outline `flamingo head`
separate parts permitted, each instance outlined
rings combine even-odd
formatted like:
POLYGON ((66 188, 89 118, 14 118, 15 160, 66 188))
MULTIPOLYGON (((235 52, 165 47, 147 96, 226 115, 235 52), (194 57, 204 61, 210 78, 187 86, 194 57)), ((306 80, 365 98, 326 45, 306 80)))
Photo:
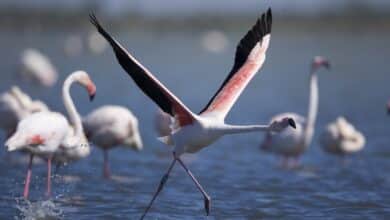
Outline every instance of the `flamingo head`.
POLYGON ((312 72, 313 72, 317 71, 320 67, 324 67, 329 70, 331 66, 329 61, 325 58, 321 56, 315 56, 313 59, 311 66, 311 68, 312 72))
POLYGON ((76 79, 81 85, 85 87, 89 95, 89 97, 91 101, 94 99, 96 92, 96 87, 94 83, 89 76, 85 71, 77 71, 76 78, 76 79))
POLYGON ((289 117, 286 117, 279 121, 276 121, 272 122, 270 126, 270 130, 274 132, 280 132, 284 130, 286 128, 290 126, 296 129, 296 125, 295 120, 289 117))

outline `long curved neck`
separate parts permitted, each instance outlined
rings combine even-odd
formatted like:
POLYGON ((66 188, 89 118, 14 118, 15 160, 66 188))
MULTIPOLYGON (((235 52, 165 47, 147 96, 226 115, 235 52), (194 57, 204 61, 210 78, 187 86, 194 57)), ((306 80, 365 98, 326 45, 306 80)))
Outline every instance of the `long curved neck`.
POLYGON ((304 140, 304 145, 307 146, 309 145, 313 136, 314 130, 318 109, 318 102, 319 96, 318 85, 318 81, 316 73, 313 70, 310 77, 310 88, 309 103, 306 124, 304 128, 304 135, 305 133, 304 140))
POLYGON ((76 81, 73 77, 68 77, 65 81, 62 89, 63 101, 66 109, 68 113, 71 125, 75 128, 75 134, 80 137, 83 133, 83 129, 81 119, 79 114, 77 111, 73 101, 70 95, 70 89, 71 85, 76 81))
POLYGON ((222 134, 229 134, 246 133, 258 131, 269 131, 269 125, 226 125, 221 128, 220 129, 222 134))

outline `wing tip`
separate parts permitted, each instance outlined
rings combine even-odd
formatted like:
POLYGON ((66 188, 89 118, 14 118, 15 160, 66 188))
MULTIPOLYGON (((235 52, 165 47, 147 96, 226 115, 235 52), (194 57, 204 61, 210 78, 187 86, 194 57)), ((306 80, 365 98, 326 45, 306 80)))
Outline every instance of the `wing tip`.
POLYGON ((256 26, 258 25, 254 26, 264 35, 262 37, 266 35, 271 33, 272 27, 272 11, 271 7, 269 7, 266 12, 262 13, 260 17, 258 18, 258 22, 260 25, 256 26))
POLYGON ((99 28, 100 25, 99 24, 98 20, 95 15, 93 11, 89 13, 89 19, 92 24, 97 28, 99 28))

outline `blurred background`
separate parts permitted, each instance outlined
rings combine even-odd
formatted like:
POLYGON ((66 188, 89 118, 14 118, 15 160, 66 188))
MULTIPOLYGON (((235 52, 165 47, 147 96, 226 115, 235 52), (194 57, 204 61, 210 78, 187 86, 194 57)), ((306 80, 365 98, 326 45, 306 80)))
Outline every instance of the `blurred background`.
MULTIPOLYGON (((127 106, 138 118, 145 149, 141 153, 123 149, 115 149, 111 154, 111 166, 118 178, 112 182, 101 179, 102 153, 96 147, 90 157, 64 168, 59 174, 77 177, 67 181, 60 178, 54 183, 56 212, 50 213, 57 218, 98 219, 110 219, 136 218, 144 208, 171 158, 170 149, 157 141, 153 121, 157 106, 142 93, 117 63, 111 50, 89 22, 88 13, 94 12, 102 24, 140 61, 195 112, 201 110, 229 72, 232 65, 236 45, 262 12, 271 6, 274 19, 272 37, 264 66, 251 82, 229 114, 226 122, 240 124, 267 123, 273 115, 283 112, 296 112, 306 116, 309 91, 309 65, 314 55, 322 55, 328 58, 332 65, 331 71, 319 71, 319 110, 314 138, 310 148, 302 157, 302 168, 292 171, 280 169, 275 158, 258 150, 264 134, 256 133, 225 137, 199 153, 187 158, 187 162, 213 199, 211 219, 312 219, 316 217, 339 219, 346 216, 352 219, 375 219, 390 215, 390 161, 390 119, 386 112, 386 103, 390 97, 388 57, 390 57, 390 0, 340 0, 336 1, 316 0, 231 1, 221 0, 208 1, 180 0, 114 0, 66 1, 32 0, 27 1, 1 0, 0 5, 0 91, 6 91, 13 85, 18 85, 32 97, 46 102, 51 109, 65 113, 61 95, 62 82, 70 72, 80 69, 87 71, 98 87, 96 99, 90 104, 84 90, 76 86, 72 88, 72 95, 81 116, 102 105, 113 104, 127 106), (323 127, 342 114, 366 136, 366 148, 350 159, 345 167, 337 158, 324 154, 318 146, 318 136, 323 127), (53 88, 44 88, 21 79, 18 75, 22 51, 28 48, 36 48, 49 58, 59 73, 59 79, 53 88)), ((172 178, 150 214, 151 219, 198 219, 203 217, 203 200, 181 169, 175 169, 172 178)), ((48 210, 34 203, 22 204, 16 199, 21 193, 26 164, 17 160, 11 163, 2 159, 0 169, 0 219, 35 217, 35 210, 48 210)), ((45 165, 34 168, 32 196, 39 197, 45 186, 45 165)))

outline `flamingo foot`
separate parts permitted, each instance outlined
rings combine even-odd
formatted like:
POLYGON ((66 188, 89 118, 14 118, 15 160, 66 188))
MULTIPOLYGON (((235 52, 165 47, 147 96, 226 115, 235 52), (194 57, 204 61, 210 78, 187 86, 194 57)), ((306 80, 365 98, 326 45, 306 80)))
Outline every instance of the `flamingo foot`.
POLYGON ((204 199, 204 204, 206 212, 206 215, 209 216, 210 212, 211 198, 209 196, 205 196, 204 199))

